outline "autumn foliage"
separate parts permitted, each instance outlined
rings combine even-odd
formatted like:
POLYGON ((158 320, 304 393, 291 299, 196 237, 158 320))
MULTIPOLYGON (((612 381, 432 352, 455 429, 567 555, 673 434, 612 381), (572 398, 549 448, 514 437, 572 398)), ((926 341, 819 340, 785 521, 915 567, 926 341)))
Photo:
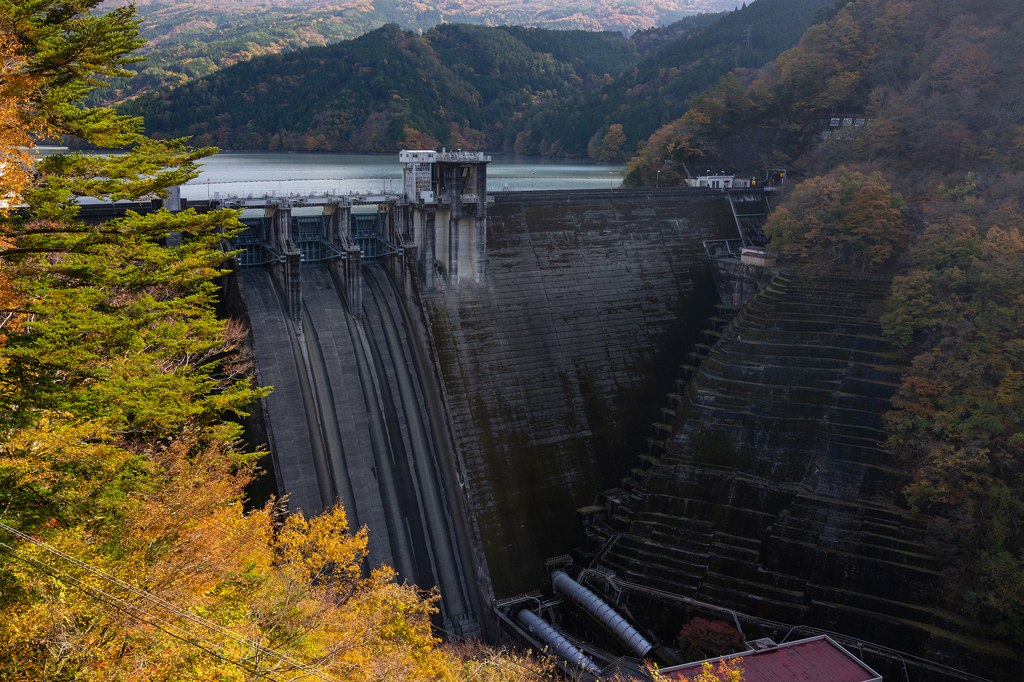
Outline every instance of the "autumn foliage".
POLYGON ((742 682, 744 678, 742 664, 738 661, 725 660, 718 661, 717 665, 707 662, 702 663, 701 671, 699 675, 694 678, 695 682, 742 682))
POLYGON ((588 155, 593 158, 603 161, 611 161, 620 158, 623 146, 626 142, 626 138, 621 124, 612 124, 602 138, 599 133, 594 139, 588 150, 588 155), (597 143, 600 137, 600 144, 597 143))
POLYGON ((32 157, 31 150, 35 140, 33 134, 43 134, 45 130, 29 130, 27 122, 30 106, 29 98, 34 79, 25 71, 26 60, 18 51, 18 42, 8 31, 0 26, 0 213, 5 214, 10 210, 10 206, 20 201, 23 192, 29 187, 32 177, 32 157))
POLYGON ((950 548, 954 580, 966 611, 993 624, 996 630, 1019 646, 1024 645, 1024 629, 1016 616, 1024 611, 1024 571, 1020 557, 1024 501, 1024 436, 1021 432, 1024 409, 1024 238, 1021 233, 1024 217, 1020 207, 1021 177, 1010 175, 984 185, 976 178, 966 178, 964 186, 947 189, 924 206, 925 226, 910 254, 914 265, 896 280, 884 320, 886 332, 895 342, 915 352, 913 371, 907 376, 887 418, 892 448, 915 475, 904 491, 912 506, 930 513, 939 525, 959 540, 950 548))
POLYGON ((906 205, 902 198, 878 172, 869 176, 840 167, 828 175, 812 178, 797 186, 784 205, 769 217, 765 230, 766 235, 772 238, 771 248, 776 249, 795 265, 808 264, 824 266, 831 269, 867 268, 881 265, 895 255, 905 228, 906 205))
POLYGON ((734 626, 722 621, 711 621, 698 617, 693 617, 681 630, 677 639, 680 654, 686 661, 694 661, 718 657, 743 650, 743 636, 734 626))
POLYGON ((932 543, 945 561, 951 605, 1020 650, 1024 645, 1024 567, 1022 515, 1024 511, 1024 438, 1021 427, 1024 416, 1024 325, 1024 256, 1021 165, 1022 120, 1016 93, 1021 91, 1024 57, 1020 44, 1024 5, 998 2, 903 2, 899 0, 853 0, 815 28, 750 90, 755 101, 788 106, 808 117, 827 105, 855 107, 874 119, 855 140, 821 142, 800 164, 809 176, 770 219, 767 230, 783 253, 801 258, 831 254, 842 263, 841 249, 867 264, 906 245, 901 273, 895 277, 883 322, 886 336, 914 360, 885 420, 894 463, 912 475, 903 492, 908 505, 929 515, 932 543), (885 168, 889 184, 879 182, 867 195, 864 184, 851 193, 836 191, 853 176, 841 164, 866 161, 885 168), (898 201, 886 200, 896 191, 910 203, 903 234, 896 232, 898 201), (871 229, 856 234, 857 225, 871 229))
POLYGON ((684 184, 693 166, 717 159, 719 141, 731 128, 753 111, 753 104, 737 78, 731 74, 721 78, 706 94, 692 97, 688 111, 681 118, 658 129, 650 138, 639 145, 637 156, 631 159, 625 173, 624 186, 649 186, 657 184, 672 186, 684 184))

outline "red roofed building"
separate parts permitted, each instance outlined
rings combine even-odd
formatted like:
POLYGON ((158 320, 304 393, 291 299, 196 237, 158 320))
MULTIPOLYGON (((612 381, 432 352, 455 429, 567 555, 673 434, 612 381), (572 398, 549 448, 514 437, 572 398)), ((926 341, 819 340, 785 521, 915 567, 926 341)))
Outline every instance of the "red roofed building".
MULTIPOLYGON (((724 659, 743 667, 743 682, 882 682, 882 677, 827 636, 824 635, 757 650, 744 652, 709 660, 714 663, 724 659)), ((696 679, 701 673, 702 661, 661 669, 661 673, 669 680, 687 681, 696 679)))

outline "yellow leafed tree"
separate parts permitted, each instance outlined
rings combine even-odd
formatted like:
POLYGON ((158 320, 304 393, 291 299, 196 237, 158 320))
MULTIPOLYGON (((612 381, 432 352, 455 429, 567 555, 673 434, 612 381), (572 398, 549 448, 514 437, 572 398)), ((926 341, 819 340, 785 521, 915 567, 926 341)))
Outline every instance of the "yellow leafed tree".
POLYGON ((708 661, 703 662, 701 668, 701 673, 695 678, 695 682, 743 682, 743 669, 738 660, 720 659, 717 666, 708 661))

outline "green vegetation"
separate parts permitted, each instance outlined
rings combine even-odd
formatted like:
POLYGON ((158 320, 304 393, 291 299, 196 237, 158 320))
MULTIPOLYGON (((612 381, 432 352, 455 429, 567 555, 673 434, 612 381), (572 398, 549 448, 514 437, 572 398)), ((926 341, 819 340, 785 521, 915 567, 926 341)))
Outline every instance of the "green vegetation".
POLYGON ((627 139, 623 150, 628 157, 658 129, 683 115, 687 110, 690 97, 714 85, 723 76, 736 70, 737 74, 758 69, 795 44, 808 26, 815 11, 825 4, 825 0, 757 0, 737 11, 726 13, 717 21, 700 31, 689 33, 665 45, 631 71, 581 100, 559 107, 549 123, 540 130, 537 150, 556 148, 559 153, 574 156, 583 156, 593 149, 592 141, 601 138, 613 123, 622 125, 627 139), (744 36, 750 26, 752 49, 744 49, 744 36))
POLYGON ((439 26, 420 37, 390 25, 345 43, 256 59, 163 93, 144 96, 122 109, 125 113, 145 115, 149 131, 169 136, 191 135, 197 142, 235 148, 376 151, 439 146, 486 148, 512 146, 521 127, 519 119, 539 102, 576 98, 579 88, 631 66, 637 60, 631 43, 616 33, 560 32, 514 27, 493 28, 452 24, 439 26))
POLYGON ((660 50, 641 61, 635 44, 614 33, 443 24, 417 36, 390 24, 351 41, 285 54, 260 57, 166 91, 152 92, 123 107, 124 113, 145 116, 149 133, 166 137, 191 136, 199 143, 232 148, 385 152, 413 145, 488 148, 527 154, 620 159, 634 155, 638 142, 688 109, 690 97, 736 68, 757 69, 794 44, 824 0, 759 0, 739 10, 687 19, 668 27, 637 34, 645 50, 660 41, 660 50), (752 49, 743 47, 749 26, 752 49))
POLYGON ((178 85, 251 58, 352 39, 391 23, 420 34, 438 24, 458 22, 486 25, 515 24, 567 31, 573 30, 629 32, 662 24, 696 12, 717 11, 734 8, 731 0, 666 1, 629 5, 603 0, 594 0, 583 6, 514 1, 479 3, 474 0, 455 0, 427 5, 414 2, 350 0, 297 0, 293 2, 251 2, 243 0, 202 0, 194 3, 177 0, 140 0, 135 3, 142 18, 141 37, 148 42, 140 51, 148 59, 139 65, 138 77, 113 79, 109 90, 98 91, 88 100, 92 105, 120 103, 156 88, 178 85))
POLYGON ((286 7, 282 6, 250 7, 228 2, 186 3, 157 1, 139 3, 145 19, 141 26, 141 38, 147 41, 139 53, 147 58, 137 66, 138 73, 134 77, 111 79, 109 88, 96 91, 87 101, 94 105, 119 103, 156 88, 179 85, 189 80, 205 76, 227 66, 261 55, 286 52, 314 45, 320 45, 363 34, 391 20, 386 12, 367 12, 355 3, 340 3, 342 7, 286 7))

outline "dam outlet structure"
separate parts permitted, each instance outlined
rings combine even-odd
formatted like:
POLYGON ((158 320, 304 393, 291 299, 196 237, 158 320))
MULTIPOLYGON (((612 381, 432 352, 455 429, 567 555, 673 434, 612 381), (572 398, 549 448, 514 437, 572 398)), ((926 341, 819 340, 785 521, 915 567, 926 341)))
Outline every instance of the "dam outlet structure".
POLYGON ((555 591, 564 594, 587 610, 604 625, 639 658, 644 658, 654 647, 646 638, 620 616, 606 603, 594 593, 571 578, 563 571, 555 571, 552 575, 552 584, 555 591))

